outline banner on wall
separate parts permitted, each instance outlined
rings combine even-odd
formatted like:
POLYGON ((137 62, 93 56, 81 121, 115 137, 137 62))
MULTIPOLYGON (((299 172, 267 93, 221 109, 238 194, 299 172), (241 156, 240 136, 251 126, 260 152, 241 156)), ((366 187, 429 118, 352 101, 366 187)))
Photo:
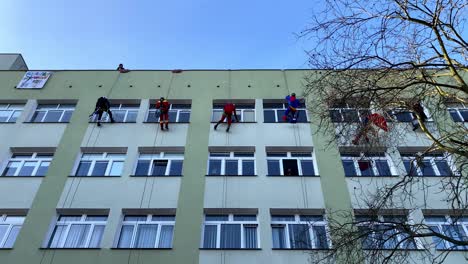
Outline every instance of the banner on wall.
POLYGON ((39 71, 27 71, 17 86, 18 89, 39 89, 43 88, 52 73, 51 72, 39 71))

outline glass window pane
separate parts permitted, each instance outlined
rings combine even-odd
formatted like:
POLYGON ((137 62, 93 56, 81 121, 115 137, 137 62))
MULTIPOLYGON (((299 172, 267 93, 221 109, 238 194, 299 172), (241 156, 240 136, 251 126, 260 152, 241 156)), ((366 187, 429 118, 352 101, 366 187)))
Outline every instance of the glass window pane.
POLYGON ((308 249, 312 248, 310 236, 309 231, 309 226, 306 224, 289 224, 289 236, 291 248, 302 249, 308 249))
POLYGON ((48 168, 50 164, 50 162, 48 161, 42 161, 40 164, 40 165, 35 175, 38 176, 45 176, 48 170, 48 168))
POLYGON ((243 113, 242 122, 255 122, 255 111, 253 110, 244 110, 243 113))
POLYGON ((100 246, 101 241, 103 233, 104 233, 105 226, 103 225, 95 225, 90 240, 88 247, 91 248, 99 248, 100 246))
POLYGON ((315 175, 313 164, 313 161, 311 160, 301 160, 301 163, 302 175, 311 176, 311 175, 315 175))
POLYGON ((226 160, 225 163, 225 171, 224 175, 238 175, 238 160, 226 160))
POLYGON ((20 110, 15 110, 13 114, 8 121, 9 122, 16 122, 19 116, 21 115, 22 111, 20 110))
POLYGON ((221 230, 220 247, 223 248, 241 248, 241 225, 239 224, 221 224, 221 230))
POLYGON ((252 160, 243 160, 242 163, 242 175, 255 175, 255 162, 252 160))
POLYGON ((69 110, 65 111, 63 116, 62 117, 61 123, 62 122, 69 122, 73 113, 73 111, 72 110, 69 110))
POLYGON ((449 112, 453 120, 453 121, 458 122, 463 122, 462 117, 459 115, 457 110, 449 110, 449 112))
POLYGON ((245 248, 257 248, 257 227, 255 226, 244 226, 244 242, 245 248))
POLYGON ((75 175, 78 176, 87 176, 89 170, 91 165, 91 161, 80 161, 77 171, 75 175))
MULTIPOLYGON (((127 110, 112 110, 112 115, 116 123, 117 122, 124 122, 126 111, 127 110)), ((106 116, 105 120, 109 120, 108 116, 106 114, 106 116)))
POLYGON ((304 110, 297 110, 297 122, 308 122, 307 117, 306 111, 304 110))
POLYGON ((468 109, 464 110, 459 110, 460 114, 462 115, 463 119, 464 122, 468 122, 468 109))
POLYGON ((359 169, 362 177, 363 176, 374 176, 374 173, 372 167, 372 161, 366 160, 359 160, 358 163, 359 169))
POLYGON ((344 120, 344 122, 359 122, 359 118, 358 113, 356 109, 343 109, 341 110, 344 120))
POLYGON ((190 112, 182 111, 180 111, 179 114, 179 118, 178 122, 190 122, 190 112))
POLYGON ((123 166, 124 162, 122 161, 114 161, 112 163, 109 175, 112 176, 120 176, 122 173, 123 166))
POLYGON ((314 233, 315 237, 315 248, 322 249, 328 249, 328 246, 326 232, 325 226, 313 226, 312 229, 314 233))
POLYGON ((5 236, 7 231, 9 227, 9 225, 0 225, 0 242, 3 241, 4 237, 5 236))
POLYGON ((256 215, 234 215, 234 221, 256 221, 256 215))
POLYGON ((279 160, 269 160, 267 161, 268 169, 268 175, 281 175, 280 171, 280 167, 279 160))
POLYGON ((32 161, 34 162, 25 162, 21 168, 19 173, 18 176, 32 176, 33 170, 34 172, 35 166, 39 163, 36 161, 32 161))
POLYGON ((375 160, 375 164, 377 169, 380 176, 391 176, 392 174, 389 166, 387 161, 385 160, 375 160))
POLYGON ((209 160, 209 170, 208 175, 221 175, 221 160, 209 160))
POLYGON ((397 112, 395 115, 397 120, 400 122, 411 122, 413 118, 412 114, 410 112, 404 111, 400 111, 402 112, 397 112))
POLYGON ((124 217, 124 221, 126 221, 145 222, 147 220, 147 216, 142 216, 128 215, 124 217))
POLYGON ((206 215, 205 217, 205 221, 228 221, 228 215, 206 215))
POLYGON ((272 232, 273 248, 286 248, 286 242, 285 231, 285 227, 272 227, 272 232))
POLYGON ((340 111, 336 109, 333 109, 329 110, 330 117, 332 122, 342 122, 342 117, 340 111))
POLYGON ((407 173, 409 173, 407 174, 411 176, 415 176, 419 175, 417 173, 417 169, 413 164, 411 161, 412 160, 404 160, 403 162, 407 173))
POLYGON ((216 122, 220 120, 223 112, 223 110, 219 110, 213 109, 212 118, 211 122, 212 120, 212 122, 216 122))
POLYGON ((174 226, 170 225, 163 225, 161 228, 160 234, 158 247, 161 248, 170 248, 172 247, 173 233, 174 226))
POLYGON ((172 123, 176 122, 177 116, 177 110, 169 110, 169 122, 172 123))
POLYGON ((0 110, 0 122, 7 122, 12 112, 13 111, 8 110, 4 111, 6 110, 0 110))
POLYGON ((104 176, 107 168, 108 162, 109 161, 96 161, 92 172, 91 175, 92 176, 104 176))
POLYGON ((342 160, 343 166, 345 172, 345 176, 356 176, 357 174, 354 165, 354 161, 350 160, 342 160))
POLYGON ((271 216, 272 220, 273 221, 295 221, 295 219, 294 215, 273 215, 271 216))
POLYGON ((49 247, 51 248, 55 248, 59 247, 60 243, 62 239, 65 234, 66 226, 61 225, 57 225, 59 226, 56 226, 53 232, 51 239, 49 243, 49 247))
POLYGON ((45 111, 36 111, 33 116, 31 120, 31 122, 42 122, 42 118, 44 117, 45 113, 45 111))
POLYGON ((300 221, 304 221, 310 223, 318 222, 323 221, 323 216, 319 215, 300 215, 300 221))
MULTIPOLYGON (((440 237, 433 236, 432 239, 434 244, 436 248, 437 249, 441 250, 446 249, 446 246, 443 239, 439 238, 440 237)), ((435 226, 429 225, 429 227, 433 232, 438 233, 442 233, 438 226, 435 226)))
POLYGON ((160 176, 165 175, 168 162, 167 160, 157 160, 153 161, 153 165, 152 174, 150 175, 156 176, 160 176))
POLYGON ((215 225, 206 225, 205 224, 204 229, 203 248, 216 248, 217 229, 217 226, 215 225))
POLYGON ((169 175, 179 176, 182 175, 183 161, 181 160, 172 160, 171 163, 170 172, 169 170, 169 175))
POLYGON ((154 248, 156 245, 156 238, 158 225, 156 224, 139 224, 138 227, 136 237, 135 248, 154 248))
POLYGON ((135 175, 148 175, 148 173, 150 165, 150 161, 148 160, 139 160, 137 164, 136 171, 135 170, 135 175))
POLYGON ((103 222, 107 221, 107 216, 103 215, 87 215, 85 221, 103 222))
POLYGON ((451 176, 452 174, 452 172, 449 165, 448 165, 447 161, 443 160, 436 160, 435 162, 437 167, 439 171, 439 175, 444 176, 451 176))
MULTIPOLYGON (((454 240, 463 241, 468 241, 468 238, 465 233, 462 226, 460 225, 442 225, 442 227, 444 234, 454 239, 454 240)), ((468 246, 457 246, 454 244, 450 242, 448 242, 450 248, 461 250, 465 250, 468 249, 468 246)))
POLYGON ((211 152, 210 155, 210 157, 229 157, 230 155, 230 153, 228 152, 211 152))
POLYGON ((272 123, 276 122, 275 117, 275 111, 273 110, 264 110, 264 122, 267 123, 272 123))
POLYGON ((65 248, 81 248, 86 247, 86 240, 90 229, 90 225, 88 224, 72 224, 69 231, 67 235, 67 238, 64 245, 65 248))
POLYGON ((430 161, 426 160, 419 164, 419 166, 422 172, 423 176, 436 176, 435 172, 430 161))
POLYGON ((173 215, 153 215, 151 219, 153 221, 166 221, 164 222, 171 221, 175 221, 175 216, 173 215))
POLYGON ((63 110, 49 110, 46 115, 44 119, 44 122, 59 122, 60 120, 60 118, 63 112, 63 110))
POLYGON ((123 225, 121 231, 119 241, 117 247, 120 248, 130 248, 131 246, 131 241, 133 233, 134 226, 132 225, 123 225))
POLYGON ((283 116, 285 112, 284 110, 277 110, 276 113, 276 117, 278 121, 276 122, 282 122, 283 118, 283 116))
POLYGON ((80 221, 81 217, 81 215, 64 215, 60 216, 58 220, 61 222, 67 222, 80 221))
POLYGON ((2 175, 3 176, 14 176, 14 175, 19 167, 20 166, 20 162, 13 161, 10 161, 4 171, 2 175))
POLYGON ((136 122, 136 118, 137 118, 138 111, 133 110, 129 110, 127 114, 126 121, 127 122, 136 122))
POLYGON ((157 111, 153 110, 150 110, 147 117, 146 122, 157 122, 160 120, 156 117, 155 112, 157 111))

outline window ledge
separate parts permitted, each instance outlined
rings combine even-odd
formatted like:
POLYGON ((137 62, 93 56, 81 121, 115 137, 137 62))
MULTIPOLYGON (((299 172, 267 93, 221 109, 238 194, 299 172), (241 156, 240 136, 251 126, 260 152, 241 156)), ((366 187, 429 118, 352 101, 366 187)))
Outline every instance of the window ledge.
MULTIPOLYGON (((138 122, 135 121, 129 122, 116 121, 114 122, 102 121, 99 123, 104 124, 122 124, 129 123, 133 124, 138 122)), ((91 122, 87 122, 90 124, 97 124, 97 122, 95 121, 91 122)))
POLYGON ((71 122, 38 122, 26 121, 22 123, 31 124, 67 124, 71 122))
POLYGON ((241 250, 247 250, 252 251, 263 250, 260 248, 198 248, 201 250, 239 250, 243 251, 241 250))
MULTIPOLYGON (((142 123, 146 124, 144 123, 149 124, 159 124, 159 121, 145 121, 142 123)), ((169 124, 190 124, 190 122, 169 122, 169 124)))
POLYGON ((328 251, 332 249, 328 249, 312 248, 272 248, 272 250, 285 251, 295 251, 299 250, 304 251, 304 250, 311 251, 328 251))
POLYGON ((91 176, 82 176, 74 175, 70 175, 67 177, 82 178, 117 178, 122 176, 107 176, 103 175, 91 176))
POLYGON ((258 177, 258 175, 206 175, 204 176, 211 177, 258 177))
POLYGON ((124 248, 113 247, 109 249, 113 250, 172 250, 172 248, 125 248, 124 248))
POLYGON ((271 124, 304 124, 311 123, 310 121, 300 122, 293 123, 284 121, 280 121, 282 122, 264 122, 262 123, 271 124))
POLYGON ((11 250, 14 248, 10 247, 6 248, 2 247, 1 246, 0 250, 11 250))
POLYGON ((16 122, 0 122, 0 124, 16 124, 16 122))
POLYGON ((158 177, 162 178, 169 177, 183 177, 183 175, 128 175, 131 177, 141 178, 148 177, 158 177))
MULTIPOLYGON (((255 121, 241 122, 242 121, 239 122, 234 121, 232 122, 233 124, 236 123, 242 124, 242 123, 246 124, 253 123, 257 123, 259 122, 255 121)), ((215 124, 219 121, 212 121, 209 123, 214 124, 215 124)), ((228 123, 223 121, 221 124, 226 123, 226 124, 228 123)))
POLYGON ((66 247, 60 248, 54 248, 46 247, 42 247, 38 249, 43 250, 98 250, 102 249, 100 247, 98 248, 64 248, 66 247))
POLYGON ((320 175, 288 175, 290 176, 282 175, 265 175, 268 177, 283 177, 287 178, 292 177, 320 177, 320 175))
POLYGON ((359 175, 347 176, 345 175, 346 178, 393 178, 401 176, 399 175, 382 175, 366 176, 357 176, 359 175))
POLYGON ((43 178, 46 176, 0 176, 0 178, 43 178))

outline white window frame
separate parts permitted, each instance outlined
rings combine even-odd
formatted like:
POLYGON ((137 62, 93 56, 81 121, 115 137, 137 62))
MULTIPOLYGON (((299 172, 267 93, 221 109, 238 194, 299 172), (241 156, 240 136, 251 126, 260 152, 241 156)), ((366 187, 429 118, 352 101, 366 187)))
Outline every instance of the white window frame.
POLYGON ((75 105, 73 104, 39 104, 36 109, 31 119, 31 122, 36 123, 50 122, 57 123, 65 123, 70 121, 62 121, 66 111, 72 111, 72 115, 75 109, 75 105), (61 110, 62 111, 61 115, 58 121, 44 121, 49 111, 59 111, 61 110), (34 121, 33 119, 34 117, 37 112, 46 112, 40 121, 34 121), (58 105, 55 107, 42 107, 42 105, 58 105))
POLYGON ((73 176, 78 177, 88 177, 111 176, 121 176, 123 172, 123 168, 125 161, 126 157, 126 153, 111 153, 107 152, 99 153, 85 153, 87 152, 80 154, 80 158, 76 166, 73 176), (104 175, 91 175, 97 162, 102 162, 104 161, 108 162, 107 165, 104 175), (77 175, 80 165, 82 161, 91 161, 91 164, 86 175, 77 175), (114 162, 122 162, 122 170, 120 174, 121 175, 110 175, 111 170, 114 162), (85 157, 85 159, 83 159, 85 155, 102 155, 99 157, 85 157), (111 155, 121 155, 124 157, 114 157, 111 155))
POLYGON ((136 242, 136 238, 139 226, 141 225, 156 224, 158 225, 157 232, 155 240, 155 244, 153 248, 159 248, 160 237, 162 226, 173 226, 172 236, 171 247, 172 249, 173 244, 175 225, 175 219, 175 215, 166 215, 150 214, 146 215, 144 214, 140 215, 136 214, 127 214, 129 215, 124 215, 121 223, 119 231, 117 235, 116 248, 125 248, 123 247, 119 247, 121 233, 122 233, 123 226, 131 225, 135 228, 133 228, 131 240, 129 248, 137 248, 135 244, 136 242), (152 220, 153 215, 154 217, 162 216, 170 216, 174 217, 174 220, 170 221, 156 221, 152 220), (125 221, 125 216, 146 217, 146 221, 125 221))
MULTIPOLYGON (((11 177, 15 176, 26 177, 35 177, 38 170, 40 166, 43 162, 49 162, 49 167, 51 162, 52 162, 53 157, 53 153, 32 152, 34 153, 13 153, 11 158, 7 161, 5 166, 0 177, 6 177, 4 176, 11 177), (19 175, 20 172, 22 167, 23 167, 26 162, 36 162, 36 164, 31 174, 32 175, 19 175), (15 172, 14 175, 9 176, 5 175, 4 174, 8 168, 8 165, 12 162, 20 162, 20 163, 15 172), (30 155, 30 158, 23 157, 19 158, 14 158, 12 157, 16 155, 20 155, 23 156, 30 155), (38 156, 39 155, 50 155, 50 157, 46 157, 38 156)), ((38 177, 42 177, 44 176, 36 176, 38 177)))
MULTIPOLYGON (((455 103, 448 103, 447 105, 447 109, 449 112, 449 114, 455 112, 461 120, 464 120, 464 118, 460 112, 461 110, 466 111, 468 111, 468 104, 466 104, 459 102, 455 103)), ((464 123, 468 122, 468 120, 462 121, 457 121, 453 120, 453 117, 451 117, 454 122, 460 123, 464 123)))
MULTIPOLYGON (((305 224, 310 227, 315 226, 324 226, 325 228, 328 248, 331 248, 332 243, 329 234, 330 231, 328 225, 325 215, 312 215, 315 216, 322 216, 324 220, 320 221, 313 221, 315 222, 304 221, 300 219, 301 215, 306 217, 311 215, 296 214, 292 215, 281 215, 282 216, 293 216, 295 221, 275 221, 271 220, 271 226, 273 232, 273 227, 284 227, 284 234, 286 242, 285 248, 272 248, 275 249, 296 249, 291 247, 289 224, 305 224)), ((316 249, 317 245, 315 244, 316 236, 315 231, 314 233, 311 227, 308 230, 311 241, 309 241, 311 244, 311 249, 316 249)), ((272 214, 271 217, 280 216, 279 214, 272 214)))
POLYGON ((134 171, 134 175, 141 176, 181 176, 179 175, 170 175, 170 169, 172 165, 172 161, 182 161, 182 165, 183 164, 184 158, 184 153, 180 152, 160 152, 154 154, 140 153, 140 154, 136 163, 134 171), (168 161, 164 175, 152 175, 151 173, 153 170, 154 165, 154 161, 159 161, 161 160, 166 160, 168 161), (148 171, 146 175, 138 175, 136 174, 138 163, 141 160, 145 160, 150 161, 150 165, 148 171))
MULTIPOLYGON (((122 121, 118 121, 116 120, 116 122, 125 123, 132 123, 136 122, 140 106, 140 104, 123 103, 119 104, 112 104, 111 102, 110 106, 110 110, 113 114, 113 118, 116 119, 115 117, 115 111, 125 111, 124 117, 122 121), (127 121, 127 118, 129 114, 129 112, 135 112, 136 116, 134 121, 127 121)), ((110 122, 109 115, 105 112, 104 111, 101 120, 101 122, 110 122)), ((98 114, 95 114, 92 119, 92 122, 97 122, 98 118, 98 114)))
MULTIPOLYGON (((278 111, 281 111, 279 112, 284 113, 288 107, 288 103, 284 103, 285 100, 279 100, 282 102, 276 102, 278 103, 272 102, 276 104, 281 104, 284 106, 281 108, 275 108, 267 107, 263 107, 263 114, 265 110, 273 110, 275 113, 275 121, 273 122, 265 122, 268 123, 283 123, 283 122, 282 118, 280 121, 278 118, 278 111)), ((300 123, 305 123, 310 121, 309 116, 305 103, 301 103, 301 107, 296 108, 297 110, 298 111, 303 110, 306 115, 306 122, 297 122, 300 123)))
MULTIPOLYGON (((426 219, 426 215, 424 221, 426 225, 431 226, 436 226, 439 230, 439 232, 444 234, 448 236, 443 229, 442 226, 453 225, 460 225, 465 233, 465 236, 468 236, 468 217, 460 217, 459 221, 454 222, 451 215, 438 215, 436 216, 441 216, 445 217, 446 222, 438 221, 427 221, 426 219)), ((451 249, 452 247, 450 246, 448 241, 441 239, 442 242, 445 250, 446 249, 451 249)), ((463 249, 468 251, 468 247, 468 246, 465 246, 467 249, 463 249)), ((433 216, 431 215, 427 215, 427 217, 433 216)), ((439 249, 439 250, 443 250, 443 249, 439 249)))
MULTIPOLYGON (((259 223, 257 214, 255 214, 256 218, 256 221, 240 221, 234 220, 234 215, 238 216, 242 216, 244 214, 225 214, 222 213, 218 214, 213 214, 211 215, 228 216, 228 221, 207 221, 206 218, 207 214, 204 215, 204 221, 202 231, 201 246, 199 247, 203 248, 204 241, 205 227, 207 225, 214 225, 217 227, 216 236, 216 245, 215 249, 224 249, 220 247, 221 243, 221 224, 240 224, 240 233, 241 249, 246 249, 245 244, 245 240, 244 227, 251 227, 256 226, 256 236, 257 244, 255 248, 246 248, 249 249, 259 249, 261 244, 260 242, 259 223)), ((250 215, 255 215, 253 214, 247 214, 250 215)))
MULTIPOLYGON (((191 104, 186 104, 178 103, 172 104, 174 103, 170 103, 169 114, 169 116, 176 114, 175 123, 182 123, 179 120, 180 113, 188 113, 190 117, 188 122, 190 122, 191 114, 191 104), (190 105, 190 108, 177 108, 177 105, 190 105), (175 104, 175 109, 174 107, 175 104)), ((148 121, 150 115, 155 115, 156 109, 150 109, 145 120, 147 121, 145 122, 150 122, 152 121, 148 121)), ((160 121, 155 121, 155 123, 158 122, 160 121)))
POLYGON ((10 113, 5 121, 0 122, 1 123, 14 123, 18 120, 17 119, 21 114, 24 108, 24 105, 22 104, 1 104, 0 102, 0 112, 10 112, 10 113), (15 114, 15 113, 19 112, 18 116, 17 117, 14 121, 11 121, 11 120, 15 114))
MULTIPOLYGON (((387 122, 406 123, 411 123, 416 117, 413 110, 405 107, 395 107, 385 111, 385 117, 387 121, 387 122), (400 112, 409 112, 412 118, 412 120, 408 121, 401 121, 397 119, 397 114, 400 112)), ((427 118, 425 122, 432 122, 433 120, 427 111, 427 108, 423 105, 421 104, 422 107, 425 114, 427 118)))
MULTIPOLYGON (((395 166, 392 161, 391 157, 385 152, 386 153, 375 153, 378 154, 383 154, 379 156, 373 155, 375 156, 365 156, 364 153, 345 153, 341 154, 341 160, 352 160, 353 162, 356 173, 356 177, 358 177, 363 176, 359 167, 359 163, 358 162, 362 160, 365 161, 370 161, 370 164, 374 175, 370 176, 365 175, 364 177, 375 177, 396 176, 398 175, 397 170, 395 166), (392 175, 380 175, 378 169, 376 165, 376 161, 381 160, 382 160, 384 159, 386 160, 390 170, 391 174, 392 175), (360 156, 352 156, 353 154, 358 155, 360 156)), ((354 177, 352 176, 346 176, 349 177, 354 177)))
MULTIPOLYGON (((5 245, 11 232, 13 228, 19 226, 20 228, 21 229, 25 219, 25 216, 20 216, 3 214, 1 215, 0 216, 0 225, 8 225, 7 229, 3 237, 0 237, 0 248, 6 248, 5 245), (8 219, 8 217, 13 217, 13 219, 8 219)), ((15 237, 15 241, 13 243, 16 241, 17 237, 15 237)))
MULTIPOLYGON (((318 168, 316 162, 315 156, 315 152, 303 151, 267 151, 267 156, 266 154, 267 162, 267 164, 269 160, 275 160, 279 161, 279 165, 280 173, 281 176, 286 176, 284 175, 283 160, 286 159, 290 160, 295 158, 297 162, 298 174, 297 176, 317 176, 319 175, 318 168), (314 171, 315 175, 303 175, 301 163, 302 160, 312 161, 314 171), (304 153, 311 154, 311 156, 305 157, 292 157, 292 153, 304 153), (268 157, 269 153, 275 154, 286 153, 286 156, 282 157, 268 157)), ((279 176, 277 175, 270 175, 273 176, 279 176)), ((268 169, 268 163, 267 165, 267 171, 268 169)), ((269 175, 268 170, 267 173, 269 175)))
MULTIPOLYGON (((357 226, 363 226, 367 227, 372 224, 377 225, 383 225, 388 226, 392 224, 387 222, 384 217, 403 217, 407 220, 404 222, 410 225, 415 223, 411 220, 410 221, 406 215, 394 215, 396 216, 388 215, 378 215, 377 217, 377 221, 362 221, 358 223, 357 222, 357 226)), ((418 238, 414 238, 415 249, 421 249, 421 243, 418 238)), ((398 238, 398 242, 402 241, 405 238, 400 238, 404 235, 400 234, 395 234, 398 238)), ((375 229, 373 229, 371 234, 368 234, 368 236, 371 235, 374 240, 376 235, 375 229)), ((372 218, 368 215, 358 215, 358 216, 372 218)), ((398 247, 400 249, 405 249, 401 243, 398 247)), ((374 248, 384 250, 390 248, 374 248)))
MULTIPOLYGON (((69 232, 72 225, 91 225, 87 235, 85 245, 86 246, 78 248, 89 248, 89 246, 95 226, 104 226, 104 230, 107 223, 108 215, 95 215, 81 214, 83 215, 77 214, 76 215, 70 214, 65 214, 57 216, 55 224, 53 228, 49 239, 47 245, 48 248, 64 248, 64 246, 68 237, 69 232), (63 236, 60 239, 57 247, 51 247, 52 242, 54 239, 54 232, 57 226, 66 226, 63 236), (94 216, 105 216, 107 221, 86 221, 87 216, 93 217, 94 216), (80 220, 76 221, 62 221, 58 220, 62 217, 73 216, 80 216, 80 220)), ((102 236, 101 239, 102 241, 102 236)))
MULTIPOLYGON (((436 156, 430 155, 422 157, 423 161, 429 161, 433 170, 434 171, 436 175, 423 175, 423 173, 422 169, 418 166, 417 161, 418 154, 416 153, 414 154, 406 154, 402 156, 403 161, 410 161, 413 169, 416 169, 416 172, 417 176, 429 177, 436 176, 446 176, 450 177, 451 175, 441 175, 439 170, 435 162, 436 161, 438 160, 445 161, 451 170, 453 176, 457 176, 458 174, 450 156, 449 156, 445 154, 440 154, 440 156, 436 156)), ((405 172, 408 173, 406 169, 405 167, 405 172)))
MULTIPOLYGON (((331 110, 337 111, 339 112, 341 117, 341 121, 337 122, 332 120, 332 122, 337 123, 348 123, 348 121, 345 121, 343 111, 350 111, 352 110, 357 112, 357 114, 359 122, 364 123, 365 120, 364 119, 361 115, 361 111, 367 111, 370 115, 372 112, 369 106, 369 108, 355 107, 351 105, 348 103, 343 103, 343 106, 345 107, 335 107, 333 106, 329 107, 329 111, 333 111, 331 110)), ((358 122, 353 122, 356 123, 358 122)))
POLYGON ((210 151, 208 159, 207 170, 207 175, 212 176, 252 176, 257 175, 256 157, 255 152, 251 151, 210 151), (238 175, 232 175, 228 174, 228 175, 225 174, 226 168, 226 160, 237 160, 238 166, 238 175), (254 175, 244 175, 242 169, 242 161, 253 161, 254 165, 254 175), (210 173, 209 169, 211 160, 221 160, 221 170, 219 175, 213 174, 208 174, 210 173), (246 153, 253 154, 253 156, 251 157, 235 157, 236 152, 237 153, 246 153), (213 153, 222 153, 229 154, 229 156, 219 157, 214 157, 210 155, 213 153))
MULTIPOLYGON (((252 123, 257 121, 256 116, 256 114, 255 103, 239 103, 239 105, 250 105, 253 107, 251 108, 238 108, 238 104, 234 104, 236 107, 236 113, 239 118, 239 122, 244 123, 242 122, 252 123), (244 112, 253 112, 254 117, 254 121, 244 121, 244 112)), ((211 122, 218 122, 224 112, 224 104, 223 106, 219 106, 217 102, 216 104, 213 104, 212 112, 211 117, 211 122), (217 113, 221 113, 221 115, 219 118, 215 118, 215 112, 217 113)), ((235 117, 233 113, 231 118, 235 119, 235 117)))

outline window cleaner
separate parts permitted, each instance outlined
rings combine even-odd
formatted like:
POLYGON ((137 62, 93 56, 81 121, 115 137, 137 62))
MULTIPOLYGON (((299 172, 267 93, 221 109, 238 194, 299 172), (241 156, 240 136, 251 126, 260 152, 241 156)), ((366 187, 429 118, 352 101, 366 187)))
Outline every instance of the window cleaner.
POLYGON ((104 96, 99 98, 98 99, 96 103, 95 110, 90 116, 91 117, 95 115, 98 115, 97 126, 101 126, 101 120, 103 112, 106 112, 108 115, 111 121, 111 123, 114 123, 115 121, 112 116, 112 113, 110 109, 110 104, 109 100, 105 97, 104 96))
POLYGON ((361 138, 363 136, 368 144, 370 141, 368 135, 369 131, 370 132, 375 136, 377 135, 377 132, 374 126, 388 132, 388 127, 385 119, 382 115, 375 113, 368 115, 362 115, 362 121, 361 125, 358 129, 358 133, 352 141, 353 145, 358 145, 361 138))
POLYGON ((161 130, 164 130, 164 122, 166 130, 168 130, 169 118, 169 113, 170 103, 163 97, 161 97, 156 103, 156 117, 159 117, 159 121, 161 130))
POLYGON ((130 70, 124 68, 123 64, 119 64, 118 68, 116 69, 121 73, 128 73, 130 70))
POLYGON ((288 103, 288 106, 284 113, 283 117, 282 118, 284 122, 288 121, 291 123, 295 123, 297 122, 298 114, 297 108, 299 107, 300 103, 298 99, 297 100, 296 95, 297 94, 293 93, 292 94, 285 97, 285 99, 288 103))
POLYGON ((420 127, 419 122, 415 114, 419 115, 420 118, 423 123, 428 119, 424 111, 424 109, 420 103, 421 102, 416 102, 412 107, 414 112, 412 121, 413 131, 414 131, 420 127))
POLYGON ((231 126, 232 120, 232 115, 234 114, 235 117, 237 122, 239 122, 239 119, 237 115, 236 110, 235 104, 229 102, 225 104, 223 108, 223 113, 221 119, 218 121, 214 127, 214 129, 215 131, 220 123, 222 123, 227 117, 228 128, 227 126, 226 132, 229 132, 231 126))

